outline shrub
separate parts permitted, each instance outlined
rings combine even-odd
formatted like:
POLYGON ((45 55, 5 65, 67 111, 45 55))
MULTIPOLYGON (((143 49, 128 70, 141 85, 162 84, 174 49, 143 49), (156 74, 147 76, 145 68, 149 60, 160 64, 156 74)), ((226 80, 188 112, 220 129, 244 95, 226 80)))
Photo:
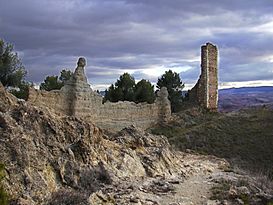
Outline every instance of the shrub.
POLYGON ((9 197, 5 190, 3 184, 2 186, 2 181, 5 177, 4 169, 5 169, 4 165, 0 163, 0 204, 3 205, 8 205, 9 203, 9 197))
POLYGON ((68 190, 62 189, 52 194, 51 198, 48 204, 49 205, 87 205, 89 204, 87 200, 87 195, 84 194, 73 190, 68 190))
POLYGON ((82 172, 80 177, 79 184, 80 188, 90 194, 91 193, 96 191, 104 184, 111 184, 112 182, 112 180, 110 176, 103 166, 104 165, 99 164, 99 166, 94 168, 95 169, 87 169, 82 172))

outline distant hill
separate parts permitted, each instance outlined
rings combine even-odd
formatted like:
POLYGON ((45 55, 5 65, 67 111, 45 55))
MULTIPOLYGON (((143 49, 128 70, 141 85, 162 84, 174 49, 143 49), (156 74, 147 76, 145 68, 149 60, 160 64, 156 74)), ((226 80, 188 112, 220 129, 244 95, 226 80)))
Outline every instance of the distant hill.
POLYGON ((218 91, 222 94, 226 94, 226 93, 230 94, 245 93, 258 93, 273 92, 273 86, 263 86, 259 87, 249 87, 233 88, 225 89, 221 89, 218 91))
POLYGON ((219 111, 228 112, 238 110, 246 107, 261 106, 265 105, 268 106, 273 107, 273 86, 263 86, 259 87, 247 87, 237 88, 223 89, 219 90, 219 111))

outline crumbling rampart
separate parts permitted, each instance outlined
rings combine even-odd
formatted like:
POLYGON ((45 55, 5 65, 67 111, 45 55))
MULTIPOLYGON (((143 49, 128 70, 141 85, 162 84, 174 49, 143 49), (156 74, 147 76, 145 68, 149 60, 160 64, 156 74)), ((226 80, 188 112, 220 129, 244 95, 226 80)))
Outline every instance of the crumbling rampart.
MULTIPOLYGON (((79 58, 78 65, 72 77, 61 90, 55 90, 50 92, 30 89, 28 101, 37 106, 46 108, 59 115, 64 115, 80 117, 92 121, 102 128, 118 130, 131 125, 145 129, 159 122, 166 122, 171 116, 171 110, 167 89, 163 88, 158 92, 158 96, 154 104, 141 103, 137 104, 133 102, 122 102, 112 103, 110 102, 102 103, 103 98, 91 89, 84 72, 84 68, 86 63, 84 58, 79 58)), ((197 83, 189 93, 190 102, 196 102, 201 106, 210 110, 217 110, 218 94, 218 51, 216 46, 210 43, 208 43, 201 47, 201 74, 197 83)))
POLYGON ((110 102, 102 103, 103 98, 91 89, 84 73, 85 59, 80 58, 76 69, 71 80, 63 87, 59 90, 50 91, 50 92, 31 89, 29 93, 29 97, 28 101, 37 106, 46 108, 58 115, 64 115, 80 117, 91 121, 103 128, 107 129, 118 130, 131 125, 145 129, 159 122, 167 121, 171 115, 170 103, 168 99, 168 93, 166 88, 162 88, 158 93, 158 96, 154 104, 145 103, 123 102, 112 103, 110 102))

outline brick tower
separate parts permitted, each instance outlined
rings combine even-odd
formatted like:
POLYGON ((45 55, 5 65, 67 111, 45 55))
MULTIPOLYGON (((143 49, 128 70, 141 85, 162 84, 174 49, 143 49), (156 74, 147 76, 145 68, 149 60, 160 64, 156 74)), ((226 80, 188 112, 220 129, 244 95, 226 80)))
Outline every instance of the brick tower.
POLYGON ((218 50, 216 46, 210 43, 207 43, 201 47, 201 74, 197 83, 194 87, 189 93, 190 97, 191 100, 196 101, 201 106, 205 108, 214 111, 212 110, 217 110, 218 104, 218 50))
POLYGON ((203 99, 205 101, 201 102, 205 105, 206 108, 211 109, 217 109, 218 103, 218 50, 216 46, 210 43, 206 43, 208 44, 202 46, 201 49, 201 65, 202 73, 204 73, 204 87, 205 91, 203 99))

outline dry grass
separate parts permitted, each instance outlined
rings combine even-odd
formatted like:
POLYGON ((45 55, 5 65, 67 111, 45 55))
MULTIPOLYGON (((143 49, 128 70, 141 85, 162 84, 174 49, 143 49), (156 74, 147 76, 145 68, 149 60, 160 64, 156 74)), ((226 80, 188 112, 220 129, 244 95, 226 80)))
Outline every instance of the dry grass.
POLYGON ((2 181, 5 177, 5 168, 4 164, 0 163, 0 204, 3 205, 8 205, 9 203, 9 196, 6 191, 4 185, 3 186, 2 181))
POLYGON ((263 173, 273 179, 273 154, 272 150, 273 144, 273 110, 265 108, 252 108, 254 109, 242 110, 237 113, 228 114, 210 113, 204 113, 199 110, 194 109, 193 111, 189 110, 179 114, 175 120, 175 121, 167 125, 155 127, 152 131, 153 134, 162 134, 168 137, 171 144, 180 150, 192 149, 202 154, 211 154, 220 157, 225 158, 234 165, 238 165, 244 169, 263 173))

